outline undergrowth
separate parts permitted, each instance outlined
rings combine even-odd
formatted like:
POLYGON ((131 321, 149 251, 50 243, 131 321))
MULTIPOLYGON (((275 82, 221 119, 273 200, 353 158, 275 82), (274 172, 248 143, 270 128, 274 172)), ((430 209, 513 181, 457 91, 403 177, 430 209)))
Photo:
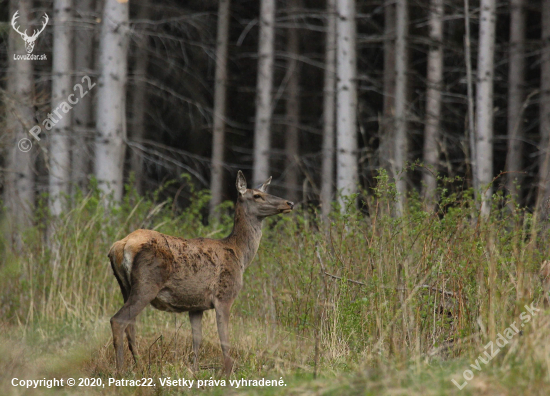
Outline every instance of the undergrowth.
MULTIPOLYGON (((546 222, 510 201, 510 197, 495 193, 490 217, 481 219, 472 191, 456 189, 457 180, 440 179, 439 201, 435 209, 419 196, 411 195, 401 216, 395 215, 395 187, 382 172, 375 188, 343 200, 344 211, 336 204, 329 219, 321 219, 317 208, 303 205, 291 214, 266 219, 259 252, 244 276, 244 286, 233 307, 230 329, 238 377, 308 378, 319 377, 318 383, 328 385, 328 377, 340 392, 382 392, 400 384, 426 394, 425 381, 440 383, 446 393, 458 391, 449 379, 459 379, 485 345, 516 320, 526 303, 541 308, 539 316, 473 381, 483 380, 496 388, 511 381, 522 390, 548 383, 550 367, 546 350, 550 333, 544 309, 546 297, 538 272, 548 253, 546 222), (422 380, 430 372, 435 378, 422 380)), ((232 202, 220 206, 220 221, 208 223, 204 217, 210 197, 208 191, 196 191, 186 176, 176 182, 192 197, 190 206, 180 209, 172 199, 160 200, 165 186, 145 197, 128 187, 122 204, 112 206, 93 184, 87 194, 79 193, 67 200, 69 209, 56 219, 49 216, 44 196, 36 212, 35 225, 14 236, 10 231, 9 215, 5 216, 0 271, 0 325, 4 330, 3 340, 39 356, 47 356, 55 350, 84 348, 76 366, 82 376, 113 377, 114 363, 108 319, 121 307, 123 301, 106 256, 111 244, 137 228, 146 228, 186 238, 204 236, 215 238, 225 237, 232 229, 232 202)), ((148 308, 138 318, 138 336, 141 359, 126 375, 190 376, 191 349, 190 330, 186 316, 163 313, 148 308)), ((213 314, 205 316, 205 342, 201 351, 202 370, 198 378, 216 376, 221 362, 213 314)), ((302 389, 298 381, 294 391, 302 389)))

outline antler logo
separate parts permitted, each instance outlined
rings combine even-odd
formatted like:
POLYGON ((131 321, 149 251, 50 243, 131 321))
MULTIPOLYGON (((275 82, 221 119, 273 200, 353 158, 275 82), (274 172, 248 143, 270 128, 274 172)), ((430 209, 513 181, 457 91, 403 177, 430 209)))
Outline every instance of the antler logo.
POLYGON ((45 28, 49 20, 48 14, 43 15, 44 20, 42 26, 42 28, 38 31, 35 30, 32 36, 29 36, 26 34, 27 30, 21 32, 16 25, 16 21, 19 16, 17 10, 12 18, 11 24, 13 28, 16 32, 20 34, 25 42, 25 47, 28 54, 32 54, 34 49, 35 41, 40 34, 45 28))

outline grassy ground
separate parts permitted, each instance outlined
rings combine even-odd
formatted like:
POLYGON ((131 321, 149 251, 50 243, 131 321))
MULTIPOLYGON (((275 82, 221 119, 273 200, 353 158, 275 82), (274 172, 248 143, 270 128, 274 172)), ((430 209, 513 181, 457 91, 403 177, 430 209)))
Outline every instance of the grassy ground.
MULTIPOLYGON (((214 316, 210 311, 203 320, 204 339, 200 357, 201 369, 196 375, 190 371, 191 341, 187 315, 170 314, 147 308, 138 318, 139 361, 135 366, 126 350, 128 371, 119 379, 134 380, 152 378, 153 387, 109 386, 109 379, 116 379, 109 319, 123 303, 106 255, 111 243, 137 228, 148 228, 183 237, 204 236, 221 237, 229 233, 232 223, 229 204, 222 208, 222 222, 205 226, 201 215, 209 196, 184 184, 193 204, 182 212, 158 193, 145 199, 130 192, 121 207, 107 207, 96 192, 71 199, 71 209, 55 220, 39 210, 34 227, 18 231, 5 217, 0 269, 0 394, 97 394, 178 395, 184 387, 162 385, 166 378, 194 380, 191 392, 206 394, 358 394, 487 395, 548 394, 550 390, 550 313, 546 307, 546 282, 538 274, 548 254, 546 222, 496 196, 491 218, 481 221, 468 191, 449 195, 442 189, 442 201, 436 212, 424 209, 422 201, 412 196, 403 217, 392 216, 394 189, 381 177, 377 188, 360 196, 360 211, 349 204, 343 215, 337 214, 324 227, 313 210, 303 209, 294 214, 271 219, 266 223, 262 243, 256 259, 245 274, 244 287, 232 310, 230 329, 236 368, 230 379, 220 375, 221 357, 214 316), (31 389, 11 385, 13 380, 63 379, 65 386, 31 389), (92 378, 106 386, 67 387, 67 378, 92 378), (233 381, 244 380, 277 380, 277 386, 238 386, 233 381), (507 334, 510 339, 495 355, 497 336, 507 334), (526 304, 540 310, 526 322, 526 304), (494 358, 489 358, 491 340, 494 358), (521 333, 511 332, 514 325, 521 333)), ((456 180, 442 184, 451 191, 456 180)))

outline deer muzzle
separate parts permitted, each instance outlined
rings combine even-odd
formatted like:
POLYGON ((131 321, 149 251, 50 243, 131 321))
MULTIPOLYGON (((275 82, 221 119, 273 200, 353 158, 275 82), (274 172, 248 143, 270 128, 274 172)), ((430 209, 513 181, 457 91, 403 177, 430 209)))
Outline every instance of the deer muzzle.
POLYGON ((281 213, 289 213, 293 210, 294 204, 293 202, 289 201, 286 202, 286 207, 285 207, 281 209, 281 213))

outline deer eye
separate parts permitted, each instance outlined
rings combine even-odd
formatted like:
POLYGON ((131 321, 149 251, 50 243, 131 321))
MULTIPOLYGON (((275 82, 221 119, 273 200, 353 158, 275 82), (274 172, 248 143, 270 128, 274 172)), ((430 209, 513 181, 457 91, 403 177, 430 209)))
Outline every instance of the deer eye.
POLYGON ((253 197, 256 199, 258 199, 262 198, 261 195, 257 194, 256 193, 253 197))

